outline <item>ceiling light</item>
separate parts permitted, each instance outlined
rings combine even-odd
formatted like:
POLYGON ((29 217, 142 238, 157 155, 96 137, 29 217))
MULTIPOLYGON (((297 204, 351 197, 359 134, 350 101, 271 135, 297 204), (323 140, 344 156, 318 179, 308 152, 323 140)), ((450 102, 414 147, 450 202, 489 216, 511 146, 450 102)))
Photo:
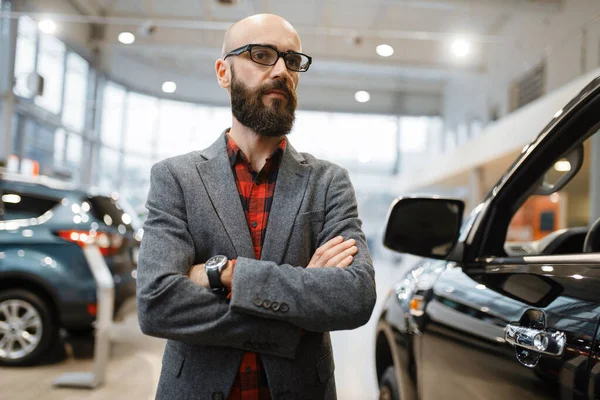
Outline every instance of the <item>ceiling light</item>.
POLYGON ((168 93, 173 93, 176 91, 177 87, 177 86, 174 82, 168 81, 167 81, 163 83, 162 88, 163 92, 168 93))
POLYGON ((19 195, 13 194, 6 194, 2 196, 2 201, 5 203, 15 204, 19 204, 21 202, 21 198, 19 195))
POLYGON ((383 57, 388 57, 392 55, 393 55, 394 51, 393 47, 389 45, 385 44, 382 44, 377 46, 376 50, 377 54, 383 57))
POLYGON ((452 44, 452 50, 454 54, 458 57, 463 57, 467 56, 470 52, 470 46, 469 42, 463 39, 456 39, 452 44))
POLYGON ((554 164, 554 169, 559 172, 567 172, 571 170, 571 165, 569 161, 567 160, 560 160, 554 164))
POLYGON ((123 32, 119 34, 118 38, 119 42, 123 43, 124 44, 131 44, 135 42, 135 36, 133 33, 129 32, 123 32))
POLYGON ((51 20, 47 19, 48 20, 43 20, 39 22, 38 26, 40 30, 44 33, 49 34, 54 34, 56 31, 57 27, 55 22, 51 20))
POLYGON ((369 101, 370 99, 370 95, 368 92, 364 91, 359 91, 355 93, 355 99, 357 102, 364 103, 369 101))

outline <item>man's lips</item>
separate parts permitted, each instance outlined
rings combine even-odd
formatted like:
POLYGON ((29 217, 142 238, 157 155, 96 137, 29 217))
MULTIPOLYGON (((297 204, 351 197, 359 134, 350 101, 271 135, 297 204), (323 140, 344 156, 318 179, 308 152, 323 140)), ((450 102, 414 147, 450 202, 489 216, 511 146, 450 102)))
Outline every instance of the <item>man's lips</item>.
POLYGON ((288 98, 288 94, 284 91, 278 90, 273 90, 266 92, 265 95, 274 94, 282 96, 286 98, 288 98))

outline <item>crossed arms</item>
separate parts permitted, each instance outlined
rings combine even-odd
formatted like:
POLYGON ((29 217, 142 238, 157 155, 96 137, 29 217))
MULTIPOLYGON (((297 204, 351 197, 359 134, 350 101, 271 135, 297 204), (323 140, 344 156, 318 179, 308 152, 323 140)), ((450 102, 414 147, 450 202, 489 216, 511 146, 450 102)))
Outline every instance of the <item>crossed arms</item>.
POLYGON ((147 204, 149 211, 140 253, 137 284, 138 316, 142 331, 149 335, 175 340, 190 344, 220 346, 247 349, 247 343, 266 340, 274 345, 260 351, 293 359, 302 330, 318 332, 355 328, 367 323, 375 303, 374 272, 359 221, 352 187, 347 173, 340 168, 333 174, 327 193, 324 227, 317 240, 319 248, 307 266, 278 265, 272 262, 238 257, 231 282, 232 294, 231 302, 210 291, 203 283, 203 265, 194 265, 195 252, 194 243, 189 231, 182 188, 165 163, 158 163, 152 169, 150 191, 147 204), (285 312, 255 305, 257 298, 276 301, 289 307, 285 312))

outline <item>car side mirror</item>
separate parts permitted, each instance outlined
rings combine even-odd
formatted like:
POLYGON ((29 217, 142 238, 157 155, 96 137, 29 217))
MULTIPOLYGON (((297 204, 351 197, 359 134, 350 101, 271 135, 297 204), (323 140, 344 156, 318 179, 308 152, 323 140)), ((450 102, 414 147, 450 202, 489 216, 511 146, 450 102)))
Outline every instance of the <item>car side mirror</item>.
POLYGON ((539 195, 549 195, 562 189, 578 172, 583 165, 584 157, 584 148, 582 143, 566 155, 560 159, 546 172, 535 190, 534 194, 539 195))
POLYGON ((454 199, 433 198, 406 198, 400 197, 394 201, 389 213, 384 239, 384 245, 388 248, 395 251, 429 258, 444 259, 448 257, 458 240, 465 205, 462 201, 454 199))

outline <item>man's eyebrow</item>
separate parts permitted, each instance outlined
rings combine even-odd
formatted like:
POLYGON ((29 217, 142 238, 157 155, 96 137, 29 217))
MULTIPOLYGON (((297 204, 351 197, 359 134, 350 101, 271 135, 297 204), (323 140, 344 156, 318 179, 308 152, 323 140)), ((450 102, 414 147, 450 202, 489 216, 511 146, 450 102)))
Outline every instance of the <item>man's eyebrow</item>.
MULTIPOLYGON (((265 43, 257 43, 257 45, 258 45, 271 48, 276 50, 279 51, 279 50, 276 45, 265 43)), ((292 52, 297 53, 300 51, 289 49, 280 52, 292 52)))

